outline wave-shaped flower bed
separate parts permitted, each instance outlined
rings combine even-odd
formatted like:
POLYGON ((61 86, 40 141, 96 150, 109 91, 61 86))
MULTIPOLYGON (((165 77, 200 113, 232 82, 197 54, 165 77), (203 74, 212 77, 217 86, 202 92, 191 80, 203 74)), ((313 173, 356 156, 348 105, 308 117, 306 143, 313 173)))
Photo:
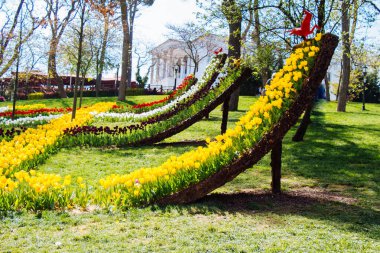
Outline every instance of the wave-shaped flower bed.
POLYGON ((197 83, 197 80, 193 74, 191 74, 184 78, 184 79, 180 85, 167 96, 165 98, 158 100, 146 103, 137 104, 135 105, 126 107, 122 106, 117 106, 110 111, 113 112, 120 113, 129 111, 130 112, 136 113, 140 113, 155 109, 156 108, 160 106, 162 106, 179 97, 185 93, 187 91, 194 85, 197 83))
POLYGON ((210 63, 206 69, 204 74, 200 80, 193 85, 184 93, 180 96, 162 106, 160 106, 151 110, 140 113, 128 112, 121 113, 109 112, 101 113, 94 115, 94 120, 98 122, 120 122, 124 121, 136 122, 147 121, 153 118, 160 117, 160 115, 166 114, 170 112, 182 104, 189 100, 193 100, 194 97, 199 97, 203 93, 207 92, 213 84, 217 78, 226 61, 226 54, 220 54, 212 59, 210 63))
MULTIPOLYGON (((310 81, 316 86, 317 78, 322 80, 336 45, 329 47, 325 45, 324 51, 330 51, 325 58, 318 58, 318 63, 323 66, 321 73, 317 74, 318 66, 314 66, 315 57, 319 50, 319 41, 322 35, 317 35, 316 39, 301 44, 291 55, 283 69, 276 74, 270 85, 266 86, 266 95, 260 98, 239 121, 234 129, 230 129, 223 135, 216 136, 216 141, 207 140, 207 147, 200 147, 177 157, 173 156, 161 165, 153 168, 143 168, 125 175, 111 175, 99 181, 99 185, 93 186, 87 185, 82 177, 74 180, 69 176, 63 177, 53 174, 46 174, 33 171, 28 172, 24 171, 0 176, 0 209, 7 210, 17 210, 23 208, 32 210, 62 208, 70 208, 76 205, 84 207, 90 204, 94 204, 104 207, 108 207, 112 205, 116 207, 127 207, 144 205, 154 202, 195 185, 216 174, 223 168, 242 158, 251 148, 262 141, 264 134, 270 132, 278 127, 277 123, 284 117, 288 117, 286 110, 296 107, 297 111, 297 117, 293 116, 294 121, 303 111, 305 104, 299 104, 297 100, 298 96, 312 99, 315 89, 307 86, 310 81), (308 76, 310 69, 318 78, 308 76)), ((338 43, 334 38, 331 43, 338 43)), ((285 126, 288 122, 282 122, 285 126)), ((291 126, 286 126, 285 130, 291 126)))
POLYGON ((30 127, 45 124, 51 120, 59 118, 63 116, 63 114, 54 114, 50 115, 37 115, 33 117, 24 117, 13 119, 15 120, 4 118, 0 118, 0 127, 6 127, 21 126, 25 126, 30 127))
POLYGON ((199 93, 183 103, 174 108, 170 111, 159 116, 150 119, 139 124, 134 124, 127 126, 113 128, 107 127, 74 127, 65 131, 66 135, 62 140, 62 145, 67 147, 70 146, 86 145, 93 146, 104 146, 115 145, 119 146, 134 145, 151 144, 173 135, 184 129, 182 123, 186 121, 186 127, 190 126, 204 117, 206 113, 199 113, 205 110, 209 112, 224 101, 225 97, 238 87, 242 81, 246 79, 252 73, 249 69, 236 65, 231 68, 226 66, 225 74, 215 86, 208 92, 203 92, 199 93))
POLYGON ((64 130, 71 127, 85 125, 92 117, 91 112, 101 112, 108 111, 116 103, 99 103, 87 108, 83 108, 78 110, 76 119, 72 121, 70 114, 66 114, 56 119, 51 120, 49 123, 32 128, 27 129, 26 131, 16 136, 11 141, 2 140, 0 143, 0 175, 10 175, 14 173, 14 171, 31 168, 40 162, 48 156, 48 154, 54 151, 59 143, 59 139, 64 135, 64 130))

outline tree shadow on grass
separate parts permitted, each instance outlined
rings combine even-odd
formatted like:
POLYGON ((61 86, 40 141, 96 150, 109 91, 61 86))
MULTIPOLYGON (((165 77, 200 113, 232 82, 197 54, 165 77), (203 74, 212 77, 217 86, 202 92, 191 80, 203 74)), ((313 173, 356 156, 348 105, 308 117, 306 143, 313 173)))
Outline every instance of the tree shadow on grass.
MULTIPOLYGON (((222 120, 222 117, 212 116, 211 115, 208 119, 204 118, 202 119, 208 122, 220 122, 221 124, 222 120)), ((239 119, 235 117, 233 118, 234 117, 229 117, 228 122, 231 123, 238 122, 239 120, 239 119)))
POLYGON ((318 192, 306 190, 288 192, 280 195, 272 195, 271 193, 263 191, 257 191, 238 193, 213 193, 196 202, 196 203, 178 206, 171 206, 159 207, 159 209, 165 212, 169 212, 174 209, 181 213, 202 214, 206 215, 212 213, 223 215, 227 213, 241 213, 245 215, 253 215, 270 213, 281 216, 290 215, 302 216, 313 219, 320 220, 327 220, 333 222, 336 227, 341 227, 357 233, 361 233, 375 239, 380 239, 380 212, 372 209, 362 207, 355 205, 355 200, 325 192, 318 192))
POLYGON ((285 146, 284 165, 288 171, 306 178, 310 178, 319 182, 321 186, 338 185, 348 186, 348 191, 351 195, 356 197, 361 195, 363 200, 371 199, 378 203, 380 196, 380 171, 379 167, 380 161, 379 148, 379 144, 375 141, 368 143, 364 138, 370 138, 374 140, 380 140, 380 131, 373 125, 367 124, 351 126, 326 122, 324 113, 317 111, 313 113, 312 123, 305 137, 305 141, 296 143, 290 141, 291 134, 288 134, 285 146), (369 191, 372 193, 363 195, 363 193, 369 191))

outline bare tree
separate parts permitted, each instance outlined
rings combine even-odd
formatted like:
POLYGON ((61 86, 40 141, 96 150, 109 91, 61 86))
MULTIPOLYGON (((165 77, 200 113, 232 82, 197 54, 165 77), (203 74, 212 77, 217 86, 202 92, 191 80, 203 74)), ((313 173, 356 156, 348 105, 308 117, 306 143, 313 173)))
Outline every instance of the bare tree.
POLYGON ((221 46, 218 43, 207 36, 215 36, 209 34, 201 27, 193 22, 189 22, 178 26, 174 25, 168 25, 167 28, 171 31, 170 38, 178 40, 181 42, 179 45, 181 49, 185 52, 194 65, 193 73, 195 74, 199 67, 200 62, 207 57, 212 55, 214 50, 221 46))
POLYGON ((45 0, 46 5, 47 17, 48 22, 51 32, 51 36, 49 45, 48 60, 48 75, 49 79, 52 78, 58 81, 58 87, 61 99, 67 97, 64 87, 63 81, 60 77, 57 72, 57 64, 56 62, 58 46, 62 36, 67 26, 72 19, 76 11, 76 4, 79 0, 45 0))
POLYGON ((4 1, 0 1, 0 10, 3 19, 1 23, 4 24, 0 28, 0 77, 4 75, 9 69, 13 64, 19 55, 19 50, 20 46, 29 40, 35 30, 41 25, 45 25, 45 18, 39 19, 34 16, 34 1, 20 0, 18 2, 16 10, 12 10, 7 8, 4 1), (19 33, 16 30, 21 28, 17 28, 18 23, 23 25, 22 29, 25 30, 24 31, 21 37, 16 35, 19 33))
POLYGON ((90 0, 91 5, 97 12, 101 17, 102 22, 103 20, 103 27, 101 41, 100 46, 98 50, 96 60, 97 60, 96 69, 96 87, 95 85, 96 93, 96 97, 98 97, 102 78, 102 75, 105 68, 106 62, 106 53, 108 45, 111 27, 112 27, 114 22, 110 19, 114 16, 116 6, 116 2, 111 0, 90 0))
POLYGON ((135 47, 134 52, 135 58, 137 59, 136 66, 136 71, 135 76, 140 88, 144 88, 148 81, 150 72, 153 68, 154 64, 149 65, 148 69, 146 70, 145 75, 142 75, 141 72, 142 68, 148 65, 151 61, 151 57, 149 52, 152 50, 152 46, 147 45, 143 45, 143 47, 135 47))
POLYGON ((84 0, 80 0, 80 15, 79 17, 80 21, 80 25, 79 30, 76 30, 78 34, 78 53, 76 70, 76 74, 74 92, 73 108, 72 113, 72 120, 75 119, 76 115, 77 99, 78 88, 79 82, 79 77, 81 69, 82 61, 83 44, 84 36, 84 29, 85 23, 89 20, 87 19, 86 18, 86 10, 87 4, 84 0))

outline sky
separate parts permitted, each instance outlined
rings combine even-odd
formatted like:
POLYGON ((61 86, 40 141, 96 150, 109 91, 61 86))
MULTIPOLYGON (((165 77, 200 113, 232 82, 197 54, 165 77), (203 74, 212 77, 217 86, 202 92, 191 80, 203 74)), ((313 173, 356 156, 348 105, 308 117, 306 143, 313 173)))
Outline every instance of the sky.
MULTIPOLYGON (((135 45, 143 44, 149 46, 147 47, 157 46, 167 40, 169 31, 166 27, 168 24, 175 25, 181 25, 187 22, 196 20, 196 10, 197 12, 196 0, 156 0, 152 6, 148 7, 143 7, 139 13, 139 15, 135 22, 134 39, 135 45)), ((132 79, 135 79, 136 67, 135 65, 132 72, 132 79)), ((142 74, 145 74, 147 70, 147 66, 142 68, 142 74)), ((136 58, 132 61, 136 64, 136 58)))
POLYGON ((178 25, 184 24, 189 21, 194 21, 196 17, 195 13, 197 9, 195 0, 156 0, 152 7, 146 7, 140 11, 140 16, 136 19, 135 34, 137 41, 148 41, 152 44, 156 45, 160 44, 166 40, 168 31, 166 27, 167 24, 178 25))
MULTIPOLYGON (((190 21, 195 21, 197 8, 196 4, 196 0, 155 0, 154 4, 149 7, 142 7, 135 21, 134 36, 134 45, 137 46, 141 44, 149 46, 157 46, 167 40, 169 31, 166 27, 168 24, 175 25, 180 25, 190 21)), ((105 77, 114 79, 116 70, 111 72, 106 73, 105 77)), ((136 67, 134 66, 132 73, 132 79, 135 80, 136 67)), ((145 74, 147 67, 142 67, 142 74, 145 74)), ((136 59, 133 59, 133 63, 136 64, 136 59)))

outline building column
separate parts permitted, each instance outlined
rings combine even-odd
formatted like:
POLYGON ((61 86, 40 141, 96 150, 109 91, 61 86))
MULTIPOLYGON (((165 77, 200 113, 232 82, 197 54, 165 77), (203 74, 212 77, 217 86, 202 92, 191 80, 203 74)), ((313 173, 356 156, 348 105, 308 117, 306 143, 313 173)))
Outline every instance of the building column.
POLYGON ((160 79, 160 58, 157 58, 156 63, 156 83, 157 85, 160 79))
POLYGON ((155 58, 152 57, 152 63, 151 67, 152 65, 150 72, 151 70, 150 75, 150 84, 154 84, 154 78, 155 62, 155 58))
POLYGON ((164 59, 163 68, 163 78, 164 80, 167 76, 167 61, 168 60, 164 59))

